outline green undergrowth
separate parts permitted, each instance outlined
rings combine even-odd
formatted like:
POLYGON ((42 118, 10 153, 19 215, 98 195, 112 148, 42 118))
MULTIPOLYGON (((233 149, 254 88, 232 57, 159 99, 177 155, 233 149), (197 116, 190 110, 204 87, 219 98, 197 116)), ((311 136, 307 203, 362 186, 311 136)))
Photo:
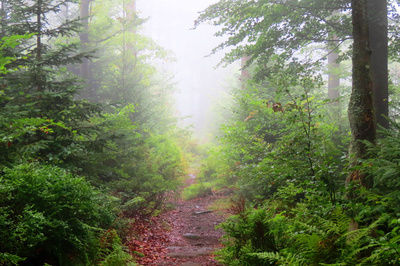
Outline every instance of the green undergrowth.
POLYGON ((187 187, 182 191, 182 195, 183 199, 188 200, 193 199, 199 197, 203 197, 209 195, 213 194, 212 193, 213 184, 210 182, 199 182, 201 183, 196 183, 191 185, 187 187))
POLYGON ((227 210, 231 208, 233 203, 232 199, 229 197, 225 197, 218 199, 212 203, 209 207, 211 210, 218 211, 222 211, 227 210))
MULTIPOLYGON (((3 6, 10 15, 3 21, 4 31, 9 37, 0 39, 0 265, 134 265, 131 255, 124 245, 128 234, 129 224, 134 220, 156 215, 163 209, 167 195, 181 186, 181 181, 193 159, 196 148, 189 131, 179 128, 171 107, 173 86, 156 73, 156 69, 150 65, 147 57, 121 53, 123 30, 117 27, 122 25, 111 13, 122 8, 122 3, 113 1, 99 1, 93 4, 93 17, 91 29, 102 28, 106 22, 110 37, 102 48, 97 46, 95 62, 91 62, 91 80, 85 80, 68 71, 78 69, 83 60, 92 57, 86 52, 82 51, 73 39, 79 40, 79 26, 76 20, 67 19, 61 24, 46 19, 62 11, 61 6, 79 7, 79 2, 70 0, 34 1, 29 5, 16 1, 5 1, 3 6), (102 17, 100 7, 107 2, 107 21, 97 18, 102 17), (43 19, 43 23, 32 28, 32 17, 43 19), (125 61, 135 61, 138 67, 126 69, 125 61), (42 42, 34 36, 41 32, 42 42), (39 61, 37 51, 41 52, 39 61)), ((142 49, 147 50, 149 44, 143 44, 142 49)))
POLYGON ((333 106, 319 94, 321 83, 306 77, 294 77, 283 74, 270 80, 269 86, 287 86, 291 91, 278 93, 263 87, 250 83, 247 88, 234 91, 235 103, 231 120, 222 126, 220 135, 215 144, 208 149, 209 157, 203 161, 200 176, 207 182, 230 188, 234 193, 228 211, 234 214, 219 226, 225 231, 222 249, 217 252, 217 259, 225 265, 400 265, 400 190, 399 183, 400 169, 397 165, 400 159, 399 124, 392 123, 391 128, 381 133, 383 137, 375 145, 369 144, 369 160, 360 161, 358 167, 350 168, 348 161, 349 137, 345 114, 338 113, 340 104, 333 106), (366 176, 371 185, 365 188, 356 183, 345 186, 345 180, 351 170, 366 176), (279 98, 281 102, 269 103, 267 97, 279 98))
POLYGON ((101 257, 108 258, 113 254, 119 257, 126 257, 130 256, 122 248, 122 244, 116 234, 106 249, 102 247, 103 243, 103 228, 111 227, 114 220, 117 203, 113 198, 95 189, 81 177, 73 175, 61 168, 36 164, 23 164, 10 169, 4 169, 4 173, 0 178, 0 237, 1 241, 0 246, 0 264, 5 265, 15 264, 19 261, 33 265, 40 265, 44 263, 59 265, 84 265, 94 263, 101 253, 101 257))

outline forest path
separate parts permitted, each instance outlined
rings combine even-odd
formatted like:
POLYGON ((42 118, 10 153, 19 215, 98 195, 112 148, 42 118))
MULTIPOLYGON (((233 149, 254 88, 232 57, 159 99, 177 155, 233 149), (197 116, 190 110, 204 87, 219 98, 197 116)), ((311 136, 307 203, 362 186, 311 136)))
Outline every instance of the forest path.
MULTIPOLYGON (((215 229, 215 226, 224 221, 224 216, 209 209, 211 204, 225 196, 215 194, 204 197, 188 200, 182 200, 181 197, 175 197, 171 202, 175 207, 173 210, 165 212, 153 220, 149 227, 153 228, 147 228, 146 239, 143 239, 142 246, 146 246, 142 252, 146 255, 136 261, 141 265, 176 265, 187 266, 220 265, 215 260, 212 253, 217 249, 221 247, 219 240, 222 236, 222 230, 215 229)), ((187 180, 187 186, 196 181, 193 177, 187 180)))

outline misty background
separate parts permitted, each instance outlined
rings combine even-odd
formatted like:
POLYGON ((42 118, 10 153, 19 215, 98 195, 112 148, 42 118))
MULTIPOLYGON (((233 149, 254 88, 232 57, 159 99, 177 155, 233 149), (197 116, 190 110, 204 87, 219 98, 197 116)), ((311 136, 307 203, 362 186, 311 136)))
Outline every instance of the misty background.
POLYGON ((220 100, 224 91, 238 67, 232 66, 227 67, 217 66, 223 56, 223 52, 208 56, 211 52, 223 39, 214 36, 217 28, 211 25, 201 25, 197 28, 193 29, 195 21, 201 11, 218 0, 137 0, 137 10, 140 17, 149 19, 143 24, 141 32, 145 35, 151 37, 155 42, 171 53, 175 60, 166 62, 158 67, 173 74, 177 89, 176 100, 178 115, 184 118, 180 123, 184 126, 193 125, 196 137, 205 138, 212 126, 211 108, 220 100))

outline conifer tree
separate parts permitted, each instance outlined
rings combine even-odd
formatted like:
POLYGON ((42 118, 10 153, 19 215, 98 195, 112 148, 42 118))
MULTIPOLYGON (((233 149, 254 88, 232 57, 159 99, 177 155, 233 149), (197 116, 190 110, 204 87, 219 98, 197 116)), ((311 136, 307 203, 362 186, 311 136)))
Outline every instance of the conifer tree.
MULTIPOLYGON (((2 25, 2 32, 9 34, 35 34, 33 38, 16 47, 11 53, 24 55, 11 66, 19 69, 6 74, 3 79, 6 97, 2 99, 1 105, 10 121, 19 121, 23 124, 29 124, 32 118, 37 119, 31 131, 22 133, 9 140, 8 148, 4 153, 25 154, 43 160, 53 160, 59 162, 68 160, 72 153, 71 149, 77 145, 73 140, 73 132, 95 112, 99 111, 99 108, 86 102, 76 100, 75 96, 80 85, 76 78, 66 71, 66 65, 80 62, 88 54, 79 53, 78 43, 58 44, 58 38, 75 37, 79 28, 79 21, 66 21, 58 22, 54 19, 66 4, 76 2, 72 0, 40 0, 32 1, 16 0, 9 3, 7 12, 8 16, 7 23, 2 25), (24 151, 18 150, 24 146, 24 151)), ((15 128, 17 123, 2 126, 9 134, 21 128, 15 128)), ((10 156, 2 156, 6 160, 10 160, 10 156)))

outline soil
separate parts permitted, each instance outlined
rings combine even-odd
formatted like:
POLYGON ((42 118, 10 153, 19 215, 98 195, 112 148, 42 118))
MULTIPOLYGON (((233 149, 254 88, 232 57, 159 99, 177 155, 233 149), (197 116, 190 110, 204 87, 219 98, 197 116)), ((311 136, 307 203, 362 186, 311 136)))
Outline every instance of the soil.
MULTIPOLYGON (((214 258, 213 252, 222 246, 219 241, 222 236, 222 230, 214 228, 224 220, 223 216, 210 210, 210 205, 215 201, 225 196, 213 194, 203 197, 185 201, 177 197, 171 202, 175 207, 174 209, 166 212, 144 223, 134 225, 134 229, 136 237, 128 241, 128 245, 134 254, 138 252, 145 256, 137 256, 137 263, 141 265, 161 265, 204 266, 219 265, 214 258), (142 237, 137 241, 137 235, 142 237)), ((194 181, 194 177, 188 180, 188 185, 194 181)))

